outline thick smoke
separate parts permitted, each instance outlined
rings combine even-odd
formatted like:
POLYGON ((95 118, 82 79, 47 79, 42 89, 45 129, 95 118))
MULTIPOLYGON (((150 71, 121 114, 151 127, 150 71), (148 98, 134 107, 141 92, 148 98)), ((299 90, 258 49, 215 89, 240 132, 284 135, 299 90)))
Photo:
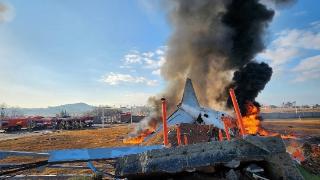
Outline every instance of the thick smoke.
POLYGON ((169 17, 174 30, 168 45, 167 60, 161 70, 161 74, 168 83, 168 86, 164 94, 170 104, 168 105, 169 109, 173 108, 179 103, 186 78, 187 77, 192 79, 201 104, 222 107, 223 105, 216 101, 218 95, 224 91, 223 84, 228 81, 229 75, 225 73, 226 69, 225 70, 228 55, 232 46, 231 35, 231 29, 225 26, 222 21, 223 16, 226 12, 226 8, 227 1, 212 1, 208 0, 204 1, 186 0, 175 0, 168 3, 171 7, 169 17))
POLYGON ((272 19, 275 12, 267 9, 263 4, 261 4, 256 0, 235 0, 227 6, 227 12, 222 19, 225 25, 226 25, 232 29, 232 43, 233 43, 229 57, 228 65, 229 65, 233 68, 238 68, 243 66, 253 59, 257 53, 261 52, 265 47, 263 40, 263 35, 268 24, 272 19))
MULTIPOLYGON (((238 81, 232 81, 232 73, 240 69, 264 67, 264 63, 256 66, 250 63, 255 56, 265 48, 263 41, 263 36, 269 23, 272 19, 274 15, 274 11, 268 8, 258 0, 167 0, 169 15, 168 15, 173 31, 168 43, 168 50, 166 58, 166 62, 161 69, 161 74, 167 82, 167 87, 163 93, 158 97, 154 97, 150 99, 151 104, 155 105, 160 104, 160 97, 163 96, 168 99, 168 106, 169 114, 173 111, 180 100, 186 78, 191 78, 198 97, 201 104, 207 106, 217 109, 225 109, 228 96, 226 91, 230 84, 236 86, 238 81)), ((253 100, 262 89, 258 88, 251 91, 253 100)), ((285 3, 289 0, 273 0, 273 3, 285 3)), ((159 117, 160 109, 156 107, 156 111, 159 117)), ((271 73, 266 80, 265 83, 270 79, 271 73)), ((258 86, 263 88, 265 84, 258 86)), ((238 98, 242 98, 238 92, 238 98)), ((244 76, 245 71, 240 75, 244 76)))
POLYGON ((1 2, 0 3, 0 23, 8 22, 11 21, 14 15, 13 8, 7 4, 5 4, 1 2))
MULTIPOLYGON (((240 107, 241 112, 244 116, 246 113, 246 109, 245 105, 248 101, 252 102, 255 106, 260 107, 259 103, 255 101, 255 99, 258 95, 259 92, 263 90, 265 86, 270 79, 272 75, 272 68, 267 64, 263 62, 261 63, 253 62, 249 62, 249 63, 235 72, 233 77, 233 81, 230 86, 230 87, 234 88, 238 103, 240 107)), ((231 99, 229 97, 228 102, 228 106, 231 107, 232 105, 231 99)))
POLYGON ((168 49, 167 60, 161 70, 162 75, 168 83, 168 87, 163 95, 170 101, 169 107, 173 107, 179 103, 186 77, 188 77, 192 79, 200 101, 204 105, 216 108, 223 109, 227 98, 225 94, 226 88, 230 84, 232 76, 232 72, 242 67, 252 60, 256 54, 262 51, 265 47, 263 41, 263 35, 275 12, 269 9, 264 5, 255 0, 222 0, 218 1, 206 0, 176 0, 169 2, 170 8, 169 17, 174 30, 169 42, 168 49))

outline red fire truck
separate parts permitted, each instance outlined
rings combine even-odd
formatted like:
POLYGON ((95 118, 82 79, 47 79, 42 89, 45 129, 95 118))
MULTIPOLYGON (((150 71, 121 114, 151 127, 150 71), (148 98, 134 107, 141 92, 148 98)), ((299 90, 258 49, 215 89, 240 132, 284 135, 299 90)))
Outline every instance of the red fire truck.
POLYGON ((4 118, 2 119, 0 124, 1 129, 5 130, 6 131, 18 131, 22 129, 23 128, 27 128, 28 126, 28 118, 24 117, 16 117, 12 118, 4 118))

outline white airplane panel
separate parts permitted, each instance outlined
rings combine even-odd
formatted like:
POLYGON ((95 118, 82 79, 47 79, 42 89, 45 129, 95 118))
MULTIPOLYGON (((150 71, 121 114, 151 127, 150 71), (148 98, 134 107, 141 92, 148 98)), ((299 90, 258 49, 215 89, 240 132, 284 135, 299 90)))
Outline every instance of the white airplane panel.
POLYGON ((173 113, 167 120, 168 124, 168 126, 171 126, 176 124, 185 123, 193 123, 195 121, 194 118, 187 113, 181 109, 179 109, 173 113))

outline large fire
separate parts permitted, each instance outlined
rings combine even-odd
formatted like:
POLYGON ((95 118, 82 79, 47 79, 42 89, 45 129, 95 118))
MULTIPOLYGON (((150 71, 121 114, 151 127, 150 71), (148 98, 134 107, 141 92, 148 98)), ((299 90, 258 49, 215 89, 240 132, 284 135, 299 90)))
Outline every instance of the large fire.
MULTIPOLYGON (((282 139, 296 139, 298 138, 294 135, 290 134, 284 135, 278 133, 270 132, 266 130, 261 127, 260 110, 260 108, 254 105, 254 103, 247 101, 245 105, 246 109, 246 112, 242 119, 243 124, 246 134, 256 135, 265 136, 275 136, 280 135, 282 139)), ((136 136, 123 139, 123 143, 128 144, 138 144, 142 143, 145 138, 146 137, 155 131, 155 130, 156 129, 151 127, 156 127, 156 124, 149 124, 149 128, 144 130, 140 132, 136 136)), ((152 122, 156 122, 154 121, 149 121, 152 122)))
MULTIPOLYGON (((255 106, 253 103, 248 101, 245 105, 246 109, 246 114, 242 118, 244 129, 245 127, 246 134, 256 135, 257 134, 261 136, 275 136, 280 135, 282 139, 297 139, 297 136, 290 134, 285 135, 268 131, 262 128, 260 122, 261 120, 259 116, 260 111, 259 107, 255 106)), ((301 162, 305 160, 305 158, 302 150, 297 143, 293 143, 296 142, 293 140, 287 148, 287 150, 291 155, 293 159, 297 160, 297 162, 301 162)))
POLYGON ((261 127, 261 120, 259 116, 260 114, 260 108, 254 105, 252 102, 248 101, 247 101, 245 105, 246 109, 246 113, 245 116, 242 117, 243 125, 247 134, 255 135, 258 134, 262 136, 273 136, 280 135, 282 139, 294 139, 298 138, 296 136, 291 134, 285 135, 280 134, 278 133, 270 132, 266 130, 261 127))
POLYGON ((123 143, 126 144, 140 144, 144 141, 145 137, 149 136, 151 134, 156 131, 157 125, 157 121, 155 120, 150 120, 152 121, 148 121, 146 126, 143 128, 136 128, 141 126, 138 125, 140 124, 136 124, 135 126, 136 131, 133 136, 130 136, 124 139, 123 138, 123 143), (138 129, 140 130, 137 130, 138 129))
POLYGON ((126 144, 139 144, 143 142, 144 138, 148 136, 149 135, 154 132, 154 129, 147 129, 143 131, 138 135, 134 137, 129 137, 125 139, 123 139, 123 143, 126 144))
POLYGON ((260 114, 260 110, 259 107, 255 106, 252 102, 248 101, 247 101, 245 105, 246 109, 246 114, 242 118, 244 129, 245 127, 246 134, 251 134, 253 135, 258 134, 264 136, 268 135, 269 133, 261 127, 259 115, 260 114))

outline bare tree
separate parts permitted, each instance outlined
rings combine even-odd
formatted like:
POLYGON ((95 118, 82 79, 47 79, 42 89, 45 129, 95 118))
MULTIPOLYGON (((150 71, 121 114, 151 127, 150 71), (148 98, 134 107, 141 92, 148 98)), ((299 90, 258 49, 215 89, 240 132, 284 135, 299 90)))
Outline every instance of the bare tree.
POLYGON ((2 103, 0 105, 0 117, 3 118, 5 117, 6 112, 5 112, 8 106, 6 105, 8 104, 2 103))
POLYGON ((11 107, 13 108, 9 108, 11 109, 11 114, 10 112, 11 117, 16 117, 23 116, 24 115, 21 109, 22 108, 16 107, 11 107))

